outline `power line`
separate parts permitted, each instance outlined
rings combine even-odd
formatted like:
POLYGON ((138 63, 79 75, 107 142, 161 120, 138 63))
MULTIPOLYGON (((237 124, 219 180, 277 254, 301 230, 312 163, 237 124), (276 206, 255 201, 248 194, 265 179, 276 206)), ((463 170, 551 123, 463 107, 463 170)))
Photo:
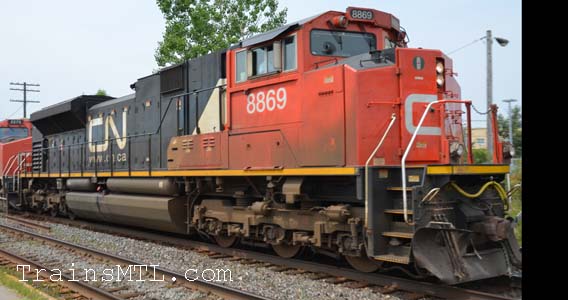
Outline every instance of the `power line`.
POLYGON ((23 100, 18 100, 10 99, 10 102, 18 102, 23 103, 23 110, 24 118, 27 118, 27 104, 30 103, 40 103, 40 101, 36 101, 28 100, 27 97, 27 92, 40 92, 39 90, 31 89, 27 88, 30 86, 37 87, 41 86, 38 84, 24 82, 22 83, 18 83, 10 82, 10 85, 15 86, 23 86, 23 88, 10 88, 10 90, 21 91, 23 91, 23 100))
POLYGON ((477 42, 486 38, 486 36, 476 39, 473 41, 465 45, 451 51, 446 54, 449 55, 458 51, 475 43, 477 43, 477 42))
POLYGON ((19 107, 19 108, 7 117, 5 118, 8 119, 10 118, 22 109, 22 106, 19 107))

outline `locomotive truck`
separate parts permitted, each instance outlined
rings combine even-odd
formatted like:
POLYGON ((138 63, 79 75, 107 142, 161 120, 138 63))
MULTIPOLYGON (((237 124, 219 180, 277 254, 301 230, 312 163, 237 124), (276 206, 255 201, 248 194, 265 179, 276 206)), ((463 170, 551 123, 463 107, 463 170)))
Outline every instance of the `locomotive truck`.
POLYGON ((34 126, 31 149, 22 154, 30 160, 18 173, 17 197, 10 204, 15 208, 191 235, 207 236, 225 248, 245 240, 269 244, 280 257, 292 258, 308 248, 334 257, 342 257, 357 270, 369 273, 394 264, 451 284, 510 274, 513 267, 521 265, 521 256, 513 232, 513 219, 507 215, 510 194, 500 185, 509 171, 510 148, 499 140, 495 123, 496 106, 492 108, 495 151, 492 164, 473 164, 471 144, 471 101, 462 99, 451 58, 439 50, 407 47, 407 35, 395 16, 375 9, 348 7, 345 12, 328 11, 240 41, 232 47, 175 64, 138 80, 130 86, 134 93, 117 98, 82 95, 42 109, 30 115, 34 126))

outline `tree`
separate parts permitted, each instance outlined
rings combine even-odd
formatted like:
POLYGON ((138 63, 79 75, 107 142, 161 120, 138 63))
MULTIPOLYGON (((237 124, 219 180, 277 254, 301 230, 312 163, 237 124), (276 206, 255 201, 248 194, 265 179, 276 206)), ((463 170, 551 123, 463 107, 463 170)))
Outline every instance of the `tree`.
POLYGON ((102 89, 98 89, 95 95, 100 96, 107 96, 107 94, 106 90, 102 89))
MULTIPOLYGON (((518 106, 514 106, 512 109, 512 124, 513 140, 513 144, 515 152, 515 157, 522 157, 522 119, 521 108, 518 106)), ((498 121, 499 135, 505 139, 509 140, 509 117, 507 112, 507 116, 500 114, 498 116, 498 121)))
POLYGON ((279 27, 286 21, 287 8, 278 11, 278 0, 157 0, 157 3, 165 18, 166 26, 162 41, 158 43, 155 55, 156 62, 160 67, 173 64, 218 50, 226 48, 244 38, 279 27))
POLYGON ((475 164, 480 164, 489 163, 490 161, 490 156, 487 150, 488 149, 473 149, 473 159, 475 164))

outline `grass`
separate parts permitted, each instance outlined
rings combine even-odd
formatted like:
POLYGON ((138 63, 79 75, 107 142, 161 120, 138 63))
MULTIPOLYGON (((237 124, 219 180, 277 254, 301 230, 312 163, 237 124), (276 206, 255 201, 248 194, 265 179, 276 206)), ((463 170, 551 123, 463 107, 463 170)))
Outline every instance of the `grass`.
MULTIPOLYGON (((511 207, 509 213, 510 216, 515 217, 518 213, 522 211, 522 190, 518 190, 512 197, 512 202, 511 207)), ((515 184, 522 183, 522 168, 519 164, 515 171, 510 175, 511 181, 511 186, 514 186, 515 184)), ((517 225, 515 232, 516 237, 520 245, 522 245, 522 220, 517 225)))
POLYGON ((13 291, 23 297, 24 300, 48 300, 59 299, 61 296, 56 286, 48 285, 50 286, 42 285, 33 285, 31 279, 25 282, 19 280, 21 277, 21 269, 19 273, 14 269, 0 266, 0 285, 2 285, 13 291))
POLYGON ((0 284, 15 292, 21 296, 26 300, 47 300, 47 298, 42 295, 38 292, 23 282, 21 282, 16 279, 4 268, 0 268, 0 284))

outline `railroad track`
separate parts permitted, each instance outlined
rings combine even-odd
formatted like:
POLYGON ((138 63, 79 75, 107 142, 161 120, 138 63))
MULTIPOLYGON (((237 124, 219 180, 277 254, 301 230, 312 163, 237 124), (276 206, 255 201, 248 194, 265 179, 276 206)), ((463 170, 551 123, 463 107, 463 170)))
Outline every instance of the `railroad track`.
POLYGON ((51 227, 38 223, 30 221, 21 217, 19 217, 12 215, 8 215, 4 213, 2 216, 7 219, 14 222, 21 224, 22 226, 34 229, 44 230, 48 231, 51 230, 51 227))
MULTIPOLYGON (((159 267, 154 267, 155 277, 159 278, 163 278, 167 281, 178 284, 192 290, 199 290, 203 292, 210 293, 225 299, 255 299, 261 300, 271 299, 265 297, 212 282, 205 281, 199 278, 193 281, 182 280, 186 275, 159 267)), ((0 224, 0 229, 10 232, 17 235, 50 244, 60 248, 64 248, 76 253, 79 252, 83 255, 89 257, 96 257, 107 262, 110 261, 119 265, 138 266, 147 266, 151 264, 138 261, 108 253, 91 248, 71 243, 47 236, 43 234, 33 232, 8 225, 0 224)), ((119 291, 122 289, 115 289, 110 291, 98 289, 81 281, 71 281, 72 283, 81 285, 83 287, 69 287, 69 289, 77 290, 81 288, 85 290, 91 289, 90 293, 106 293, 106 298, 102 297, 95 297, 91 299, 120 299, 122 300, 139 296, 139 294, 132 293, 125 295, 116 296, 111 293, 119 291)), ((41 265, 41 262, 36 262, 29 258, 25 258, 16 254, 0 249, 0 254, 10 260, 20 260, 26 264, 41 267, 37 269, 50 269, 41 265)), ((70 282, 67 277, 64 282, 70 282)))
MULTIPOLYGON (((31 269, 43 269, 47 271, 41 273, 42 283, 45 286, 51 289, 55 289, 57 293, 63 296, 67 299, 74 299, 78 300, 85 299, 116 300, 124 300, 124 298, 114 295, 108 291, 94 286, 81 281, 70 281, 72 278, 67 275, 62 274, 63 281, 49 281, 49 277, 56 274, 51 272, 49 268, 41 263, 2 249, 0 249, 0 265, 6 267, 13 267, 15 270, 17 265, 29 265, 31 269)), ((27 280, 35 280, 36 276, 35 272, 28 272, 24 274, 27 280)))
POLYGON ((331 283, 338 283, 351 282, 349 286, 356 288, 369 287, 376 291, 384 294, 395 293, 400 297, 404 299, 437 298, 448 299, 491 299, 510 300, 515 299, 508 296, 471 289, 432 283, 376 273, 362 273, 349 268, 298 259, 285 259, 278 256, 245 249, 233 248, 225 248, 209 243, 139 230, 130 228, 107 225, 75 220, 71 220, 41 216, 44 220, 101 232, 170 245, 199 252, 215 259, 227 259, 245 264, 258 264, 278 272, 286 272, 291 274, 310 273, 310 278, 324 280, 331 283))

